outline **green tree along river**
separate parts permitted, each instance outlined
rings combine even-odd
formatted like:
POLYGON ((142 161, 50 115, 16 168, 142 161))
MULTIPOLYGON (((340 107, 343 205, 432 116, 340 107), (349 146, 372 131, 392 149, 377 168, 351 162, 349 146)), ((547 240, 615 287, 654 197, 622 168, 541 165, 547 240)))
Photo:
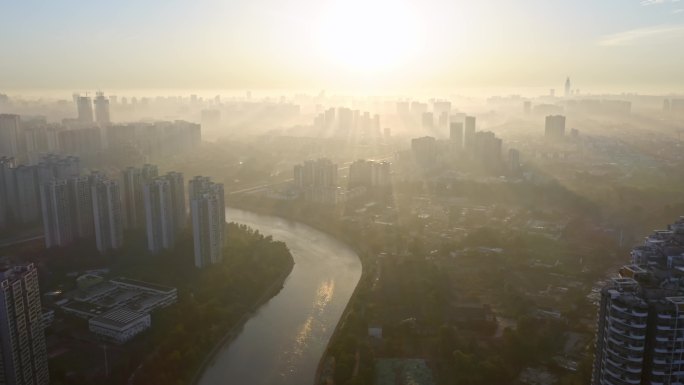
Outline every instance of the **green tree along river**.
POLYGON ((301 385, 312 384, 317 365, 336 326, 361 276, 361 264, 357 255, 351 248, 326 234, 303 224, 276 217, 256 214, 241 210, 228 208, 226 212, 227 221, 246 225, 287 244, 295 261, 295 266, 280 292, 254 314, 237 337, 219 350, 200 378, 199 385, 216 385, 239 384, 262 385, 270 384, 289 385, 301 385))

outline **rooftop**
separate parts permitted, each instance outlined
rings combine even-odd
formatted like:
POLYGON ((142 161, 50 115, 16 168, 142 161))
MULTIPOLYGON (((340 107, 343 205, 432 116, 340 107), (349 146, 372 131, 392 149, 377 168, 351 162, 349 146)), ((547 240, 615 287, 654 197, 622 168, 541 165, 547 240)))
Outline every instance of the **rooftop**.
POLYGON ((176 289, 174 288, 156 284, 122 277, 118 277, 109 281, 115 284, 120 283, 118 284, 137 286, 143 289, 152 290, 160 292, 169 293, 176 291, 176 289))
POLYGON ((111 311, 107 313, 91 319, 90 322, 93 323, 98 323, 120 329, 125 327, 130 324, 134 323, 140 319, 148 316, 147 314, 133 311, 128 309, 120 308, 111 311))

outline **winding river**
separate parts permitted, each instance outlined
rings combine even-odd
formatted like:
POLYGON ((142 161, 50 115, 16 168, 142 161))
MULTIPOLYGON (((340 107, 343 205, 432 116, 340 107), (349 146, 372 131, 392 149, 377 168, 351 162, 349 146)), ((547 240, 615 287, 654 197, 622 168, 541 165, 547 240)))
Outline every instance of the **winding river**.
POLYGON ((227 221, 245 224, 286 243, 293 256, 295 264, 281 291, 253 315, 236 338, 218 351, 199 381, 199 385, 312 385, 318 362, 361 275, 361 264, 356 253, 347 246, 326 234, 303 224, 276 217, 261 215, 237 209, 228 208, 226 212, 227 221))

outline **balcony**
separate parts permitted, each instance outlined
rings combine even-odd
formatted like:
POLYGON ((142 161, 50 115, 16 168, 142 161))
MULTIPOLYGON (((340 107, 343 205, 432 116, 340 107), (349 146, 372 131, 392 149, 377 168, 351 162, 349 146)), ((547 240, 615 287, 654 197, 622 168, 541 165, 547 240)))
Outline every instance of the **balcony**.
POLYGON ((624 364, 619 363, 614 361, 609 358, 606 358, 606 361, 616 368, 630 373, 637 374, 641 373, 641 367, 637 367, 631 366, 624 364))
POLYGON ((613 321, 624 325, 631 328, 645 329, 646 327, 646 321, 637 320, 625 319, 611 315, 608 318, 609 321, 613 321))

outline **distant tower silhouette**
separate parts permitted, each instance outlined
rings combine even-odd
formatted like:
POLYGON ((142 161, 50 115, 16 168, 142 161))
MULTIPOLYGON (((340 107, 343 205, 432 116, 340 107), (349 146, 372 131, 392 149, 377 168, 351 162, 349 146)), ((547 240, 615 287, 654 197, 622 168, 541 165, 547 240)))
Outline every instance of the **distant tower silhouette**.
POLYGON ((569 77, 566 78, 565 87, 565 97, 569 97, 571 94, 571 85, 569 77))

